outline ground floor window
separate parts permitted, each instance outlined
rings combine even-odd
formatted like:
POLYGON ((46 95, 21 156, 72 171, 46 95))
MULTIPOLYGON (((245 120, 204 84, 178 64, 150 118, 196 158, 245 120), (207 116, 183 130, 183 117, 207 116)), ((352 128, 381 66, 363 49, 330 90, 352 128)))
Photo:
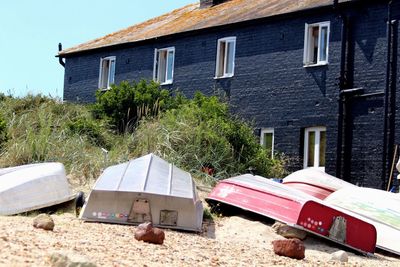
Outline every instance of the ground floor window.
POLYGON ((311 168, 309 167, 319 168, 324 170, 325 166, 326 141, 326 127, 311 127, 305 129, 304 142, 304 168, 311 168))
POLYGON ((261 131, 260 141, 261 145, 269 151, 270 151, 271 154, 271 158, 273 158, 274 152, 274 129, 272 128, 262 128, 261 131))

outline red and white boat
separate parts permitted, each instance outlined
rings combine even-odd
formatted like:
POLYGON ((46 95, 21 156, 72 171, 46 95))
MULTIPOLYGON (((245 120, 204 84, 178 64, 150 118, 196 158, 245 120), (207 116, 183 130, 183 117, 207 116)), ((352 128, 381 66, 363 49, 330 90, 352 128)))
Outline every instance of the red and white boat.
POLYGON ((323 201, 329 205, 346 210, 348 213, 359 217, 375 226, 377 233, 377 247, 384 250, 400 255, 400 195, 376 189, 356 187, 357 188, 343 188, 333 193, 323 201))
POLYGON ((346 182, 317 169, 311 168, 297 171, 283 179, 283 185, 297 189, 311 196, 324 200, 323 203, 342 211, 367 222, 375 226, 377 233, 377 242, 376 246, 381 249, 400 255, 400 195, 380 190, 368 188, 362 188, 346 182))
POLYGON ((342 188, 349 187, 357 187, 352 184, 328 174, 321 170, 314 168, 309 168, 297 171, 291 174, 284 178, 282 183, 288 186, 299 190, 310 195, 322 200, 324 199, 334 192, 342 188))
POLYGON ((249 211, 283 222, 287 224, 333 241, 365 254, 374 253, 376 244, 376 229, 372 224, 348 214, 324 203, 318 199, 304 193, 300 191, 267 179, 263 177, 247 174, 220 181, 210 194, 206 200, 211 206, 222 203, 243 209, 249 211))

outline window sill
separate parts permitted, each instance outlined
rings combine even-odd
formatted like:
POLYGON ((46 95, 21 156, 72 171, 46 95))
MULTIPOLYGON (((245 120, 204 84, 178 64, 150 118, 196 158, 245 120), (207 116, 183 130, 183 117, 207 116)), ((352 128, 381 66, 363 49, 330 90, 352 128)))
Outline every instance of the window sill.
POLYGON ((112 88, 110 87, 108 88, 100 88, 99 90, 102 92, 108 91, 112 88))
POLYGON ((308 64, 303 65, 304 68, 314 67, 323 66, 329 65, 328 64, 328 62, 320 62, 322 63, 308 64))
POLYGON ((231 78, 235 75, 224 75, 226 76, 222 76, 214 77, 214 79, 220 79, 231 78))
POLYGON ((160 85, 169 85, 173 84, 173 81, 166 81, 168 82, 160 83, 160 85))

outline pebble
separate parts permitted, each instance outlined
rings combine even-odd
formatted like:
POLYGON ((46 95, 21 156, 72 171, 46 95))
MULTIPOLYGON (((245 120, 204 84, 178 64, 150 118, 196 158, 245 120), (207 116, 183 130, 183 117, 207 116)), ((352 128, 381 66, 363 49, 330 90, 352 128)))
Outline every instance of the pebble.
POLYGON ((331 260, 336 261, 344 262, 348 262, 348 256, 347 252, 343 251, 344 250, 340 250, 338 251, 337 251, 331 254, 331 260))

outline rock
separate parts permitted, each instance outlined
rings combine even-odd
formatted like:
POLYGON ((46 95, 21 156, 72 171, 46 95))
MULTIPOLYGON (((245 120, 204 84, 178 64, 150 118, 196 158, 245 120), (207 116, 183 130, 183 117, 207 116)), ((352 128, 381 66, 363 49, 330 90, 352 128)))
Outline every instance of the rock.
POLYGON ((58 253, 52 253, 48 258, 48 259, 50 266, 55 267, 96 267, 96 264, 93 263, 89 261, 84 257, 80 255, 74 254, 68 253, 70 254, 58 253))
POLYGON ((344 250, 340 250, 338 251, 337 251, 331 254, 331 260, 336 261, 344 262, 348 262, 348 256, 347 252, 343 251, 344 250))
POLYGON ((53 219, 47 214, 39 214, 38 216, 34 218, 33 222, 33 226, 36 228, 53 231, 55 225, 53 219))
POLYGON ((272 227, 276 233, 286 238, 296 238, 302 240, 304 240, 307 236, 307 232, 304 231, 287 225, 280 222, 276 222, 272 227))
POLYGON ((134 235, 135 239, 139 241, 142 241, 155 244, 163 244, 164 238, 165 240, 165 235, 164 231, 158 228, 154 228, 151 222, 146 222, 139 225, 134 235))
POLYGON ((275 222, 272 226, 272 228, 275 232, 277 229, 277 228, 283 225, 284 225, 286 224, 276 221, 275 222))
POLYGON ((280 256, 284 256, 296 259, 304 259, 305 257, 305 247, 302 241, 294 238, 294 239, 275 240, 271 242, 273 243, 274 253, 280 256))

